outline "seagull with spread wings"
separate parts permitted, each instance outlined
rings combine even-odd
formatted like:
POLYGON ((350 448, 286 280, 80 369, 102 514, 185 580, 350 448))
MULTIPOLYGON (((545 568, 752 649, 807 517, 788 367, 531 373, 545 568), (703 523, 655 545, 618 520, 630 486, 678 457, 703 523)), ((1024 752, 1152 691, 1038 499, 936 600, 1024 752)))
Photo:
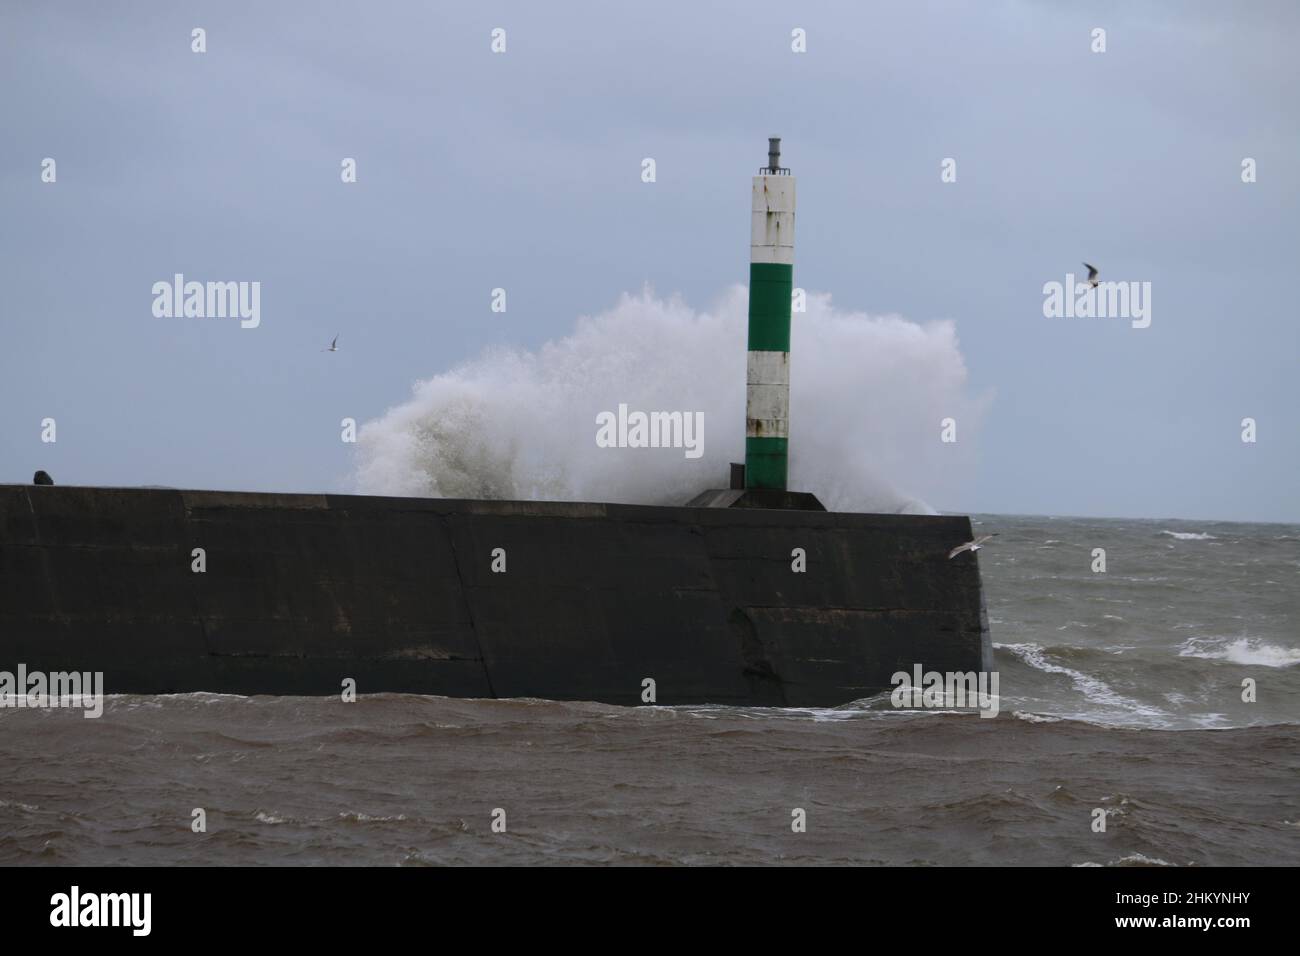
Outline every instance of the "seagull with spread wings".
POLYGON ((984 543, 988 541, 993 537, 997 536, 997 532, 976 537, 973 541, 967 542, 952 549, 948 554, 948 558, 951 559, 962 552, 969 551, 973 552, 979 550, 984 547, 984 543))

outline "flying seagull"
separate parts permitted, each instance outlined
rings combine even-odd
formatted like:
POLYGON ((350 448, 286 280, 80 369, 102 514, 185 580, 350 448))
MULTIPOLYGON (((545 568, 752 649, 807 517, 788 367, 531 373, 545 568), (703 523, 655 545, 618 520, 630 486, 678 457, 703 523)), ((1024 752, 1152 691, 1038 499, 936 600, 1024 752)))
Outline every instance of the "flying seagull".
POLYGON ((330 346, 322 351, 327 351, 334 352, 338 351, 337 344, 339 336, 337 334, 333 340, 330 346))
POLYGON ((998 534, 993 533, 976 537, 974 540, 963 544, 956 547, 949 552, 948 557, 950 559, 965 551, 976 551, 981 549, 985 543, 998 534))
POLYGON ((1099 283, 1098 277, 1099 273, 1097 268, 1085 262, 1083 263, 1089 270, 1088 280, 1089 284, 1095 289, 1099 283))

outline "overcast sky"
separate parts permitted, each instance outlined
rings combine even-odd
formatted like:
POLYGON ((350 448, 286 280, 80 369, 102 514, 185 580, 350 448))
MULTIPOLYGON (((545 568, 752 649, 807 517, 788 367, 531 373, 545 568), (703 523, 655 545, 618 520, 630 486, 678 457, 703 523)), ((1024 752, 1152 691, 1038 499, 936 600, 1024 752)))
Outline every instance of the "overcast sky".
POLYGON ((61 483, 314 491, 348 489, 354 450, 338 441, 340 418, 373 419, 409 395, 410 385, 501 342, 534 348, 648 283, 703 309, 747 274, 749 180, 776 134, 800 180, 796 286, 831 293, 838 308, 955 322, 973 392, 991 395, 968 482, 942 510, 1300 521, 1300 313, 1295 297, 1300 159, 1300 8, 1291 3, 576 3, 6 2, 0 5, 0 400, 0 482, 27 482, 42 467, 61 483), (1102 267, 1103 277, 1152 283, 1152 322, 1044 318, 1042 285, 1082 270, 1082 259, 1102 267), (179 271, 196 280, 260 280, 262 325, 153 317, 151 285, 179 271), (490 290, 509 289, 507 314, 489 312, 490 290), (358 183, 340 183, 342 158, 357 158, 358 183), (942 158, 957 159, 957 183, 940 183, 942 158), (489 51, 492 28, 506 28, 507 53, 489 51), (57 420, 57 443, 41 443, 41 419, 57 420), (192 28, 207 30, 207 53, 191 53, 192 28), (1244 417, 1258 421, 1257 443, 1240 441, 1244 417), (640 182, 645 156, 657 160, 657 183, 640 182), (1242 158, 1256 159, 1258 182, 1242 183, 1242 158), (793 28, 807 30, 807 53, 791 52, 793 28), (57 160, 57 182, 41 183, 43 158, 57 160), (1106 29, 1106 53, 1091 52, 1093 27, 1106 29), (339 331, 344 352, 318 352, 339 331))

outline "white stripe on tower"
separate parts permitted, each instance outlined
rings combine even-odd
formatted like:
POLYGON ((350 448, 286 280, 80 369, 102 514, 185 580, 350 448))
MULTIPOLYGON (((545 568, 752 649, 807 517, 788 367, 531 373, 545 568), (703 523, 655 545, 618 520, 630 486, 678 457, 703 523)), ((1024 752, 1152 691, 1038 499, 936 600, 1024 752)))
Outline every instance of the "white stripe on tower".
POLYGON ((752 178, 751 257, 751 263, 775 263, 793 266, 794 260, 795 177, 789 174, 766 173, 752 178))
POLYGON ((747 437, 765 437, 788 438, 789 352, 751 350, 747 355, 747 437))

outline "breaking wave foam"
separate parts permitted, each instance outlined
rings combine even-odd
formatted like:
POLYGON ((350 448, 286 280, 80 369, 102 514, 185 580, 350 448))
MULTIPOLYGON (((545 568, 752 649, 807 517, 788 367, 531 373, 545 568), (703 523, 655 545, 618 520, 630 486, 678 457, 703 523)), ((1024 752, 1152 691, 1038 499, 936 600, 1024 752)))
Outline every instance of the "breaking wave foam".
POLYGON ((1163 726, 1167 721, 1168 715, 1160 709, 1119 694, 1105 681, 1074 669, 1050 662, 1047 658, 1047 650, 1037 643, 993 643, 996 650, 1009 652, 1031 667, 1043 672, 1060 675, 1069 679, 1075 688, 1088 702, 1101 710, 1097 712, 1059 715, 1081 720, 1106 722, 1105 709, 1124 715, 1128 718, 1138 718, 1157 726, 1163 726))
MULTIPOLYGON (((416 384, 411 398, 360 429, 354 484, 361 493, 443 497, 580 500, 680 505, 704 489, 727 487, 727 463, 744 459, 747 290, 737 285, 710 311, 696 311, 676 298, 660 299, 648 288, 639 295, 624 295, 610 311, 579 319, 573 333, 534 350, 498 349, 416 384), (703 456, 687 460, 681 448, 600 448, 595 444, 597 413, 616 410, 621 402, 633 410, 703 412, 703 456)), ((988 398, 968 396, 966 370, 951 321, 921 325, 896 316, 874 317, 833 308, 828 294, 814 294, 792 325, 790 487, 814 492, 832 510, 935 513, 925 502, 953 496, 988 398), (938 441, 942 418, 960 422, 959 443, 938 441)))
POLYGON ((1221 638, 1191 638, 1179 645, 1179 656, 1216 660, 1224 660, 1241 665, 1274 667, 1281 668, 1300 663, 1300 648, 1290 648, 1261 642, 1257 639, 1243 638, 1232 640, 1221 638))

